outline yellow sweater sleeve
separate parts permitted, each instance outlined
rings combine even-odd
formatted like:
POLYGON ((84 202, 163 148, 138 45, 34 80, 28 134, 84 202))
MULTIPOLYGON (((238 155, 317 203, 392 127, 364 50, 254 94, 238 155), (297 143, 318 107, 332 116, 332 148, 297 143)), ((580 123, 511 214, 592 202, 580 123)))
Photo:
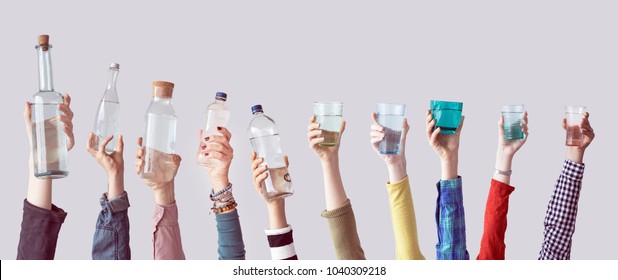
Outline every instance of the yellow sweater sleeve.
POLYGON ((396 258, 407 260, 421 260, 425 259, 420 250, 419 246, 416 222, 414 207, 411 192, 408 176, 403 179, 404 180, 394 183, 387 182, 386 187, 388 191, 390 208, 396 247, 396 258))
POLYGON ((357 231, 354 213, 349 199, 346 203, 338 208, 328 211, 323 211, 320 215, 328 220, 332 241, 336 251, 337 259, 344 260, 364 260, 365 257, 357 231))

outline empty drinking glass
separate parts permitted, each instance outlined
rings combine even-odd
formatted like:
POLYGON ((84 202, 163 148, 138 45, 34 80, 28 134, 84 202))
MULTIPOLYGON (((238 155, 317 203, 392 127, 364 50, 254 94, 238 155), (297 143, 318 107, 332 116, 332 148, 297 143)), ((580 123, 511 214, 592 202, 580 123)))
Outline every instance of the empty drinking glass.
POLYGON ((396 104, 378 103, 376 112, 377 116, 378 124, 384 127, 385 138, 379 144, 379 153, 384 154, 398 154, 402 135, 404 120, 405 105, 401 104, 396 104))
POLYGON ((343 102, 314 102, 313 110, 316 117, 316 122, 319 124, 322 131, 321 137, 325 140, 318 145, 322 146, 336 146, 337 142, 339 138, 342 121, 342 110, 343 102))
POLYGON ((502 107, 502 115, 504 119, 503 128, 504 130, 505 140, 518 140, 524 138, 524 134, 521 125, 523 122, 524 105, 506 105, 502 107))
POLYGON ((583 139, 583 135, 581 127, 581 123, 585 112, 587 107, 581 106, 565 106, 566 130, 566 146, 581 146, 583 139))

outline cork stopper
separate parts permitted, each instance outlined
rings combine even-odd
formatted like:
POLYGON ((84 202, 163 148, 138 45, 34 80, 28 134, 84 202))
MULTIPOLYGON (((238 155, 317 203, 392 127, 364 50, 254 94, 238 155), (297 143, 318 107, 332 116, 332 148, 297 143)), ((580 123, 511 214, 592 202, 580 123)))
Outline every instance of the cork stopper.
POLYGON ((173 83, 165 81, 155 81, 152 83, 153 89, 153 96, 161 98, 165 98, 168 99, 172 98, 172 96, 174 85, 173 83))
POLYGON ((49 47, 49 35, 45 34, 43 34, 38 36, 38 45, 43 48, 42 49, 43 51, 47 51, 49 47))

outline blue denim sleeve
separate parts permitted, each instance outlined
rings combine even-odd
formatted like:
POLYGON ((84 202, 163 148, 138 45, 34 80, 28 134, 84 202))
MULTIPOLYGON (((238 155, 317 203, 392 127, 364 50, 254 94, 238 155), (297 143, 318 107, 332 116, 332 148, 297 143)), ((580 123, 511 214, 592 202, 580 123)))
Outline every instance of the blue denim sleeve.
POLYGON ((101 210, 96 223, 96 228, 93 239, 92 256, 93 260, 127 260, 131 259, 131 252, 129 244, 129 222, 128 213, 129 203, 128 194, 125 192, 121 195, 108 200, 107 193, 104 193, 100 199, 101 210))
POLYGON ((216 214, 216 219, 218 235, 218 254, 220 260, 245 260, 245 250, 239 218, 237 209, 235 209, 228 213, 220 214, 216 214))
POLYGON ((436 246, 436 258, 439 260, 469 260, 469 255, 466 248, 465 218, 463 202, 462 185, 462 180, 459 176, 457 179, 446 180, 442 180, 437 184, 438 196, 435 217, 437 226, 438 238, 438 242, 436 246))

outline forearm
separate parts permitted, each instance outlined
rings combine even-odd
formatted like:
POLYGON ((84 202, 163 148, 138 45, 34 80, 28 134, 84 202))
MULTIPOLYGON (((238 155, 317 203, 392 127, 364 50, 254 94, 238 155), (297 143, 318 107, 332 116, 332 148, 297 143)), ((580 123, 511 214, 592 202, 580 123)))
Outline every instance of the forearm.
POLYGON ((328 220, 328 222, 332 241, 336 254, 338 260, 364 260, 365 257, 358 234, 356 224, 354 213, 349 199, 343 206, 329 211, 323 211, 320 215, 328 220))
POLYGON ((576 163, 581 164, 583 163, 583 160, 585 149, 580 147, 567 147, 566 157, 567 159, 576 163))
POLYGON ((340 207, 345 204, 348 200, 342 181, 340 172, 339 163, 338 157, 333 157, 335 158, 323 160, 322 163, 324 183, 325 192, 326 210, 331 210, 340 207))
POLYGON ((35 177, 34 174, 32 160, 32 156, 30 156, 29 165, 29 178, 27 194, 27 201, 31 204, 40 208, 51 210, 52 208, 52 179, 40 179, 35 177))
POLYGON ((509 199, 510 194, 514 191, 515 188, 509 185, 494 179, 491 183, 485 210, 484 223, 484 229, 481 241, 480 252, 476 259, 483 260, 501 260, 505 259, 505 234, 507 227, 507 218, 509 199))
POLYGON ((441 180, 448 180, 457 179, 458 177, 458 158, 457 154, 453 155, 448 155, 441 158, 441 180))
POLYGON ((51 206, 49 210, 38 207, 24 200, 23 215, 21 226, 20 239, 19 238, 17 259, 40 260, 50 260, 54 258, 59 231, 67 215, 63 210, 55 206, 51 206))
POLYGON ((452 180, 442 180, 437 184, 438 192, 438 197, 436 211, 436 221, 438 229, 438 243, 436 247, 437 259, 448 259, 453 260, 470 259, 466 247, 466 239, 465 216, 463 203, 462 180, 459 178, 452 180))
POLYGON ((238 211, 235 209, 227 213, 215 214, 217 226, 218 238, 218 254, 220 260, 245 260, 245 250, 239 218, 238 211))
POLYGON ((398 182, 403 180, 403 179, 407 177, 407 164, 405 159, 401 159, 395 162, 387 163, 387 167, 389 178, 389 182, 392 183, 398 182))
POLYGON ((172 204, 163 206, 158 204, 154 204, 153 221, 153 228, 154 228, 152 241, 153 243, 153 258, 156 260, 162 259, 173 260, 183 260, 185 257, 182 246, 180 230, 178 222, 178 210, 176 204, 172 204))
POLYGON ((568 160, 565 160, 562 171, 557 181, 551 198, 548 204, 546 215, 544 222, 544 239, 539 259, 570 259, 572 239, 575 229, 578 205, 585 165, 568 160))
POLYGON ((396 259, 424 259, 419 247, 416 221, 414 208, 409 181, 407 177, 402 180, 394 182, 389 182, 386 186, 389 196, 389 201, 391 217, 395 239, 396 255, 396 259))
POLYGON ((285 199, 277 199, 267 203, 268 214, 269 218, 269 229, 279 229, 283 228, 288 227, 285 210, 285 199))
MULTIPOLYGON (((502 171, 507 172, 512 170, 512 165, 513 155, 507 154, 503 152, 499 151, 498 150, 496 157, 495 169, 498 170, 502 171)), ((510 175, 503 175, 496 172, 494 172, 493 179, 508 185, 510 184, 510 175)))
POLYGON ((101 210, 98 217, 93 241, 92 258, 96 260, 127 260, 131 259, 131 253, 129 243, 130 238, 129 233, 130 230, 128 213, 129 203, 128 194, 124 191, 121 195, 113 197, 109 196, 109 193, 105 194, 100 198, 101 210))
POLYGON ((109 173, 108 174, 108 190, 107 195, 109 199, 111 199, 120 196, 124 193, 124 171, 113 171, 109 173))

